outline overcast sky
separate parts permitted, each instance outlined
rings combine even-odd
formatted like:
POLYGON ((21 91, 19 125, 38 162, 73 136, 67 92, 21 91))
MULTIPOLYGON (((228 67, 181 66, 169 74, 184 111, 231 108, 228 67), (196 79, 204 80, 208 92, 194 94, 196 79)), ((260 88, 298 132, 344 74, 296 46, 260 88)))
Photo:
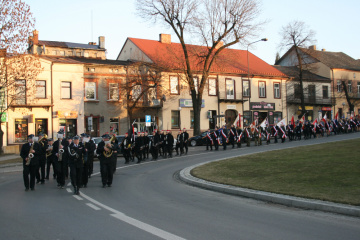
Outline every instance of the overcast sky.
MULTIPOLYGON (((127 37, 131 37, 147 39, 158 40, 159 33, 167 33, 172 34, 172 41, 178 42, 171 29, 159 24, 148 23, 136 15, 135 0, 64 0, 60 1, 38 0, 24 0, 29 5, 36 19, 36 28, 39 32, 39 40, 63 41, 81 43, 98 42, 98 36, 105 36, 105 44, 108 59, 116 59, 127 37)), ((278 46, 281 38, 279 34, 281 27, 294 20, 304 21, 310 28, 316 32, 317 49, 325 49, 334 52, 343 52, 355 59, 360 59, 360 49, 359 45, 360 35, 359 27, 360 21, 359 15, 360 5, 360 0, 304 0, 300 1, 282 0, 263 0, 261 8, 262 12, 259 20, 268 20, 258 38, 251 40, 254 41, 266 37, 270 41, 253 44, 250 51, 270 64, 274 64, 275 57, 278 50, 282 56, 286 49, 279 51, 278 46)), ((246 49, 246 47, 236 46, 233 48, 246 49)))

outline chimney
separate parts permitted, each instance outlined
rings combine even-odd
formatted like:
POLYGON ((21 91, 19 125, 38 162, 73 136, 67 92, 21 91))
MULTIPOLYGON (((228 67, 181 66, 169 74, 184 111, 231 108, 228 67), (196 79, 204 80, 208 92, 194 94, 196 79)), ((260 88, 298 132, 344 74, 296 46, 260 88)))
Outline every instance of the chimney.
POLYGON ((308 49, 312 50, 316 50, 316 45, 312 45, 308 47, 310 48, 308 49))
POLYGON ((327 50, 323 48, 322 51, 325 52, 327 50))
POLYGON ((161 43, 170 44, 171 44, 171 35, 169 34, 159 34, 159 40, 161 43))
POLYGON ((0 49, 0 59, 2 57, 6 57, 6 51, 7 53, 6 48, 3 49, 0 49))
POLYGON ((33 43, 34 45, 38 45, 38 39, 39 31, 38 30, 34 30, 33 32, 33 36, 32 40, 33 38, 33 43))
POLYGON ((99 36, 99 48, 101 49, 105 49, 105 36, 99 36))

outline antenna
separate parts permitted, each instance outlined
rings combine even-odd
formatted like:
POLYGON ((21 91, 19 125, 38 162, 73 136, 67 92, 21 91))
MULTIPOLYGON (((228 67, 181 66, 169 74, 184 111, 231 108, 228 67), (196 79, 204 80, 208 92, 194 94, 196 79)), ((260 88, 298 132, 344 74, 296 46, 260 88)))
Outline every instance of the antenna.
POLYGON ((93 10, 91 10, 91 42, 93 42, 93 10))

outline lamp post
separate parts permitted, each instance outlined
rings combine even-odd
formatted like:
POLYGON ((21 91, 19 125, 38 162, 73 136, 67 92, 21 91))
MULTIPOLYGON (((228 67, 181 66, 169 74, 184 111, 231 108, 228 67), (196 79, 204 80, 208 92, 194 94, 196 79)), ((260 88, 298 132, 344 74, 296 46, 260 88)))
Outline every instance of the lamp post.
POLYGON ((250 76, 249 59, 249 46, 255 43, 262 41, 268 41, 268 39, 266 38, 262 38, 262 39, 252 42, 247 45, 247 59, 248 73, 249 89, 249 100, 248 98, 249 105, 250 119, 250 123, 252 119, 251 108, 250 100, 251 96, 251 83, 250 76))

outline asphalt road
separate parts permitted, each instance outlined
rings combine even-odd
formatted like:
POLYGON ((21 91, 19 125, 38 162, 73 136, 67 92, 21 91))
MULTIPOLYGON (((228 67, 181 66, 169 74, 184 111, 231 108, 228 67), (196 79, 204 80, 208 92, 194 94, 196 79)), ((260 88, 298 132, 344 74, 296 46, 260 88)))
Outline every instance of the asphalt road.
POLYGON ((35 191, 24 192, 22 172, 5 173, 0 176, 0 239, 47 239, 88 239, 207 239, 277 239, 327 239, 360 239, 360 218, 351 217, 321 212, 291 208, 250 199, 227 195, 197 188, 184 184, 178 180, 178 173, 181 169, 201 162, 239 155, 302 145, 360 137, 359 133, 321 139, 273 144, 267 146, 222 150, 210 152, 205 151, 205 147, 190 148, 189 155, 151 162, 147 161, 142 164, 123 165, 123 158, 118 158, 118 169, 114 177, 113 187, 105 189, 101 188, 100 174, 97 174, 90 179, 87 189, 81 189, 81 196, 74 196, 70 188, 61 190, 56 188, 56 181, 51 179, 44 185, 37 185, 35 191))

